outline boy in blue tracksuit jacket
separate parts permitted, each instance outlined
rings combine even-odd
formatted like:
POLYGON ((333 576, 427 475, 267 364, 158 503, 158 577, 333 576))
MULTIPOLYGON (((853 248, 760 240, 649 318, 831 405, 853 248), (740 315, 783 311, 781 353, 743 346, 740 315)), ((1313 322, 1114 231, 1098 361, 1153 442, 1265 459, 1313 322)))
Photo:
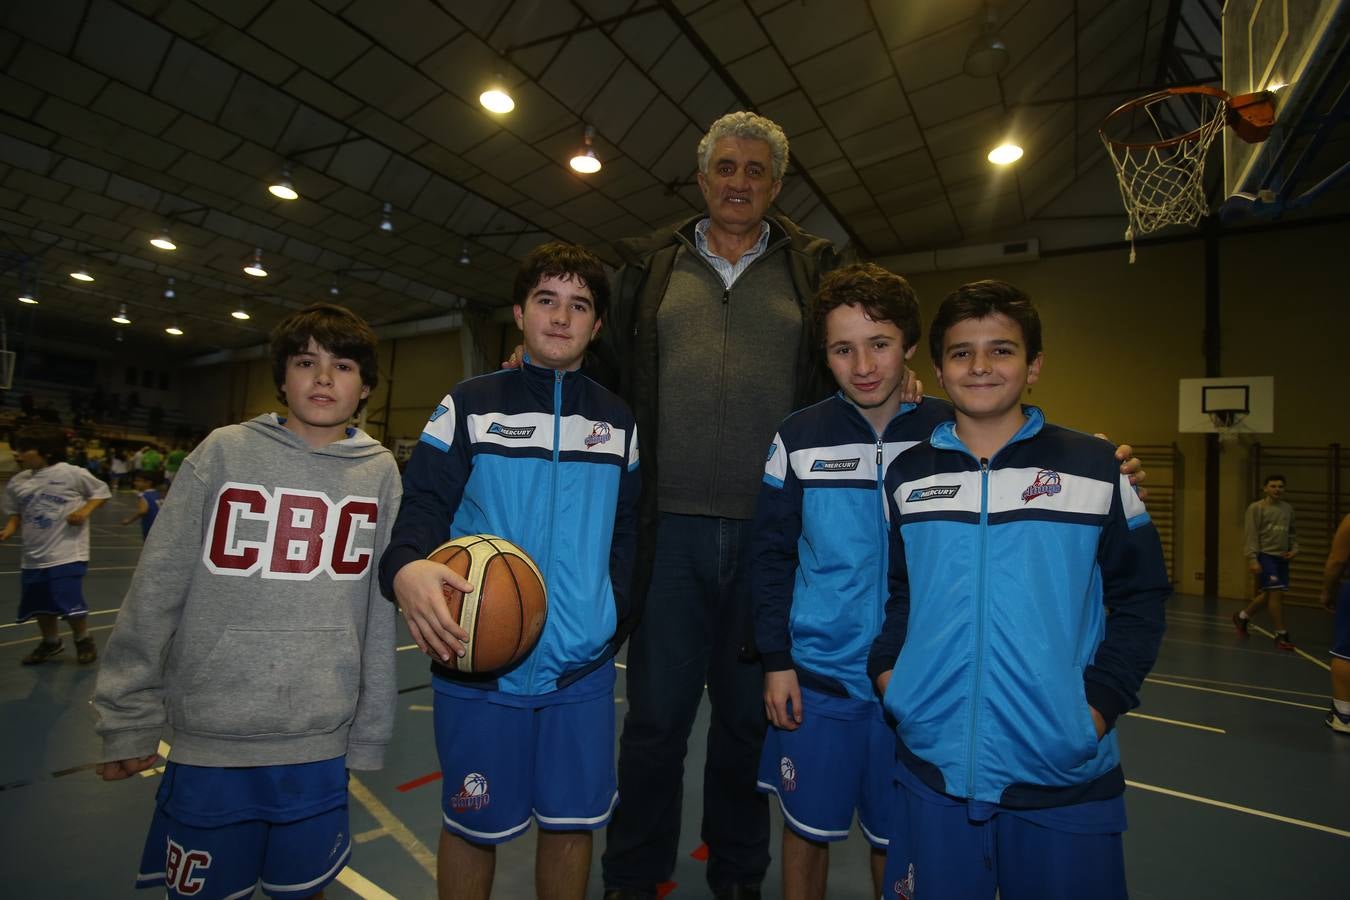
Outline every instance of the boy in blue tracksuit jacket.
POLYGON ((404 501, 380 569, 386 595, 397 598, 419 647, 433 654, 436 735, 444 786, 439 868, 468 896, 488 896, 497 844, 512 839, 538 820, 537 879, 546 879, 559 897, 585 896, 593 831, 606 825, 617 798, 614 765, 614 655, 631 624, 630 596, 640 484, 637 438, 632 414, 620 399, 578 371, 587 346, 599 329, 609 294, 602 262, 581 247, 553 242, 535 249, 522 264, 515 281, 515 318, 524 335, 524 365, 459 383, 432 413, 404 475, 404 501), (449 616, 441 588, 469 589, 463 578, 424 557, 447 539, 482 532, 504 537, 531 554, 546 580, 549 609, 538 644, 518 665, 487 677, 462 675, 450 664, 450 653, 462 655, 465 633, 449 616))
POLYGON ((771 722, 761 756, 758 788, 777 795, 783 814, 783 882, 804 897, 824 897, 830 842, 846 839, 856 810, 864 835, 873 848, 872 869, 878 892, 889 835, 889 801, 895 742, 866 671, 867 652, 880 629, 886 597, 887 521, 882 478, 889 461, 927 437, 935 425, 952 417, 948 404, 929 398, 919 405, 900 402, 905 365, 920 338, 920 316, 913 290, 903 278, 871 263, 842 267, 823 278, 813 309, 815 331, 840 390, 834 396, 790 415, 782 423, 769 452, 755 518, 751 572, 756 644, 765 667, 765 702, 771 722))
POLYGON ((891 519, 890 590, 885 622, 868 662, 899 735, 895 817, 905 823, 888 849, 887 896, 935 898, 1113 898, 1126 896, 1121 832, 1125 829, 1124 782, 1113 724, 1138 702, 1137 692, 1156 657, 1164 628, 1164 603, 1170 588, 1156 529, 1103 441, 1046 423, 1039 409, 1019 405, 1022 390, 1039 378, 1042 360, 1039 318, 1026 296, 1009 284, 987 281, 963 286, 945 300, 931 327, 930 343, 938 377, 955 406, 955 421, 938 425, 928 441, 900 456, 885 475, 891 519))

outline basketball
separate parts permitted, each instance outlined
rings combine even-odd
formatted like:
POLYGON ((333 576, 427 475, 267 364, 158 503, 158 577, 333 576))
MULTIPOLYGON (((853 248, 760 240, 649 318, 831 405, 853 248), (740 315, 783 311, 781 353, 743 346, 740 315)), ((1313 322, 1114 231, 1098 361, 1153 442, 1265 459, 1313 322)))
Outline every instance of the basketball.
POLYGON ((463 673, 489 673, 508 668, 521 660, 533 649, 543 628, 547 613, 546 588, 541 574, 530 556, 510 541, 491 535, 472 535, 458 538, 443 544, 429 555, 428 559, 448 566, 472 585, 474 589, 466 595, 445 586, 444 591, 451 614, 469 635, 465 654, 454 661, 454 668, 463 673))

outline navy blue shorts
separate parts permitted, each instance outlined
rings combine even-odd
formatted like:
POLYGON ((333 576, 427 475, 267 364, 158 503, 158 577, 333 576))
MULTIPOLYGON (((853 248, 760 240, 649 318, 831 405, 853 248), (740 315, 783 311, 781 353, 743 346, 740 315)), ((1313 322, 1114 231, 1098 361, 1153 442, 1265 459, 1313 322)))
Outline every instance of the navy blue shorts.
POLYGON ((1258 553, 1257 560, 1262 572, 1257 576, 1257 591, 1287 591, 1289 586, 1289 560, 1279 556, 1268 554, 1258 553))
POLYGON ((276 823, 254 820, 213 827, 196 827, 177 821, 157 806, 146 841, 136 881, 137 888, 164 887, 169 897, 195 900, 227 900, 250 896, 259 886, 268 896, 288 900, 310 897, 332 881, 350 860, 351 848, 348 809, 345 805, 294 822, 276 823))
POLYGON ((1350 660, 1350 581, 1341 585, 1335 609, 1334 627, 1332 643, 1330 651, 1332 655, 1341 659, 1350 660))
POLYGON ((562 691, 532 699, 539 705, 508 704, 446 691, 445 679, 435 678, 434 715, 437 749, 443 776, 443 823, 446 830, 477 844, 501 844, 521 835, 535 819, 542 829, 559 831, 596 830, 607 825, 617 801, 614 742, 615 718, 611 665, 608 691, 596 693, 592 675, 562 691))
POLYGON ((1121 831, 1124 826, 1124 797, 1054 809, 1021 812, 998 808, 991 817, 977 822, 970 817, 971 805, 931 790, 897 764, 893 816, 894 837, 887 851, 883 896, 900 900, 993 900, 997 891, 1000 900, 1124 900, 1127 896, 1121 831))
POLYGON ((82 580, 87 570, 87 562, 80 561, 46 568, 21 570, 21 599, 15 622, 24 622, 38 614, 51 615, 67 618, 87 615, 88 611, 82 592, 82 580))
POLYGON ((880 704, 828 696, 803 687, 803 722, 792 731, 769 727, 766 734, 758 773, 757 788, 777 795, 786 825, 803 838, 823 843, 847 839, 856 810, 863 835, 874 848, 885 848, 891 835, 891 785, 895 763, 896 737, 883 719, 880 704))

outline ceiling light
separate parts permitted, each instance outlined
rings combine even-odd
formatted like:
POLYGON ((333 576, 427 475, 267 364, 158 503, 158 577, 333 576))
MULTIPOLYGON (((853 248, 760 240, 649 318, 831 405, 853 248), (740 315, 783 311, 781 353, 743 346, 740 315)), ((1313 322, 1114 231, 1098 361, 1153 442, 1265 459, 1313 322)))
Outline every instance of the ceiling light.
POLYGON ((386 201, 383 205, 382 218, 379 226, 380 230, 391 234, 394 230, 391 216, 392 212, 392 204, 386 201))
POLYGON ((86 283, 90 283, 95 281, 94 275, 90 274, 86 267, 80 266, 79 268, 69 273, 69 277, 75 280, 86 283))
POLYGON ((131 319, 128 317, 127 312, 126 303, 119 304, 119 309, 116 315, 112 317, 112 321, 123 326, 131 324, 131 319))
POLYGON ((500 114, 511 112, 515 106, 514 101, 502 83, 502 77, 497 75, 494 83, 479 95, 479 102, 484 108, 493 113, 500 114))
POLYGON ((458 263, 463 266, 467 266, 471 264, 471 261, 468 250, 467 242, 461 246, 462 248, 458 263))
POLYGON ((261 258, 261 248, 255 248, 255 254, 252 260, 244 266, 243 270, 245 274, 258 278, 268 277, 268 272, 263 266, 261 258))
POLYGON ((1023 155, 1023 148, 1012 142, 1006 142, 989 151, 987 157, 990 162, 999 165, 1008 165, 1020 159, 1023 155))
POLYGON ((174 277, 168 277, 168 284, 164 291, 163 295, 165 299, 171 300, 175 298, 176 294, 174 287, 175 281, 174 277))
POLYGON ((19 302, 32 305, 37 305, 39 301, 38 300, 33 292, 22 291, 17 298, 19 302))
POLYGON ((592 145, 595 131, 594 127, 588 125, 585 130, 584 139, 584 146, 573 156, 569 162, 570 167, 575 171, 581 174, 593 174, 601 169, 601 162, 596 156, 592 145))
POLYGON ((182 336, 184 333, 182 329, 175 322, 164 329, 166 333, 172 336, 182 336))
POLYGON ((975 77, 986 77, 998 75, 1005 69, 1009 61, 1009 51, 998 33, 998 20, 992 3, 987 3, 985 19, 979 36, 969 45, 964 58, 963 69, 966 74, 975 77))
POLYGON ((245 321, 251 319, 250 315, 242 306, 231 312, 231 316, 236 320, 245 321))
POLYGON ((329 295, 332 297, 338 297, 341 293, 336 276, 332 282, 328 290, 329 295))
POLYGON ((156 248, 167 251, 173 251, 177 249, 177 246, 170 237, 167 228, 157 236, 152 238, 149 243, 156 248))
POLYGON ((268 187, 269 192, 278 198, 284 200, 295 200, 299 198, 299 194, 294 188, 291 179, 290 163, 286 163, 282 168, 280 178, 268 187))

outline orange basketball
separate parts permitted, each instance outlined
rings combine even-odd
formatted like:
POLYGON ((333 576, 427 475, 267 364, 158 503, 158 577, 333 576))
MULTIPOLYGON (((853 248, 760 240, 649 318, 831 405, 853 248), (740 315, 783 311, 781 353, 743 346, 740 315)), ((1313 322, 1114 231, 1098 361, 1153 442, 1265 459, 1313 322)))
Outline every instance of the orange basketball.
POLYGON ((534 562, 522 549, 505 539, 491 535, 470 535, 444 543, 429 555, 430 560, 447 565, 471 584, 474 588, 468 595, 446 587, 444 593, 452 615, 469 635, 465 655, 452 662, 456 670, 467 673, 489 673, 508 668, 522 659, 534 648, 544 625, 547 613, 547 596, 543 578, 534 562))

